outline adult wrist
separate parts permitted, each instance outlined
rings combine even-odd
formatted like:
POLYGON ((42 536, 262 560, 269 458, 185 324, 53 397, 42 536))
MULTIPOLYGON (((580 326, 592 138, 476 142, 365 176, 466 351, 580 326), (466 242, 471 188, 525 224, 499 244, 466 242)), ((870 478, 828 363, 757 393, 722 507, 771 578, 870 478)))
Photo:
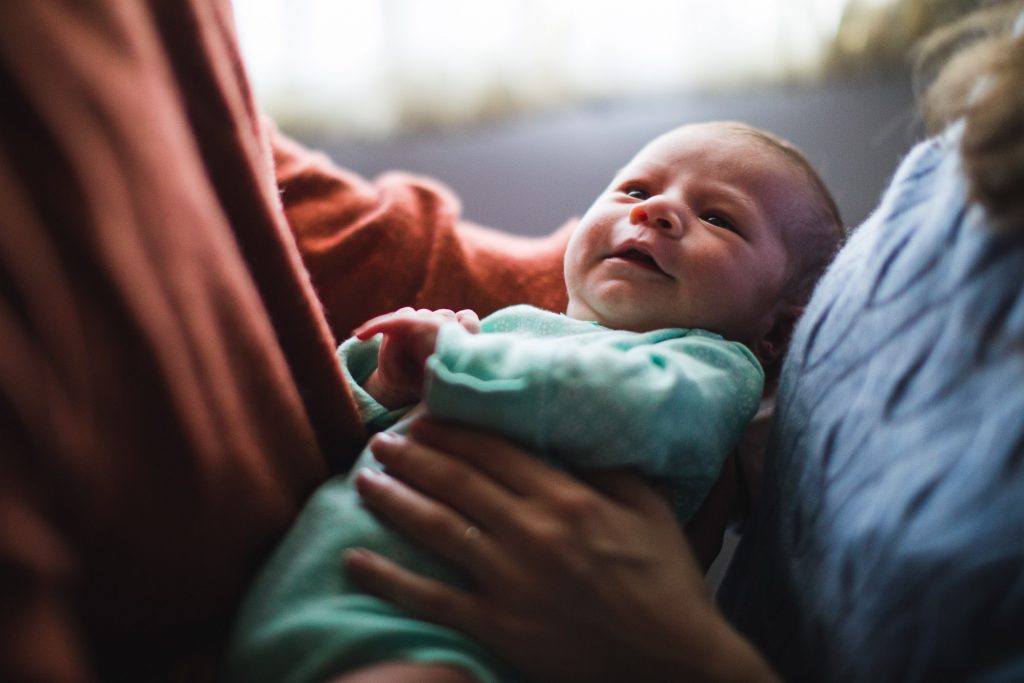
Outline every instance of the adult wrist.
POLYGON ((745 638, 731 627, 714 607, 696 630, 689 631, 696 636, 672 644, 669 649, 659 654, 648 652, 647 667, 637 662, 627 665, 624 670, 632 670, 631 679, 641 681, 683 680, 710 683, 780 683, 781 679, 757 649, 745 638))

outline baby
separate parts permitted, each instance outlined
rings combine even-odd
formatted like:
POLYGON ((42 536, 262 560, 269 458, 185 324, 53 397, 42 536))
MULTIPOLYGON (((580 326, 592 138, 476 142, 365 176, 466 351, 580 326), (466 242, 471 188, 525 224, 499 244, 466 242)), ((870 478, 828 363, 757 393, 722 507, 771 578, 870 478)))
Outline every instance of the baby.
MULTIPOLYGON (((370 320, 338 352, 369 430, 403 429, 409 409, 418 403, 429 414, 493 430, 570 469, 633 466, 661 488, 682 523, 696 511, 761 401, 767 367, 771 377, 811 290, 843 237, 839 215, 829 192, 804 157, 791 144, 745 124, 720 122, 683 126, 651 141, 623 168, 584 215, 565 249, 564 273, 570 302, 564 315, 522 305, 499 310, 480 321, 473 312, 402 310, 370 320)), ((459 583, 455 571, 394 534, 360 505, 352 474, 329 480, 314 496, 255 584, 239 618, 228 667, 234 681, 320 681, 354 670, 400 660, 460 667, 481 681, 507 680, 511 673, 475 642, 449 629, 423 622, 361 591, 344 573, 340 559, 345 548, 366 547, 428 575, 459 583)), ((379 466, 367 448, 354 469, 379 466)))

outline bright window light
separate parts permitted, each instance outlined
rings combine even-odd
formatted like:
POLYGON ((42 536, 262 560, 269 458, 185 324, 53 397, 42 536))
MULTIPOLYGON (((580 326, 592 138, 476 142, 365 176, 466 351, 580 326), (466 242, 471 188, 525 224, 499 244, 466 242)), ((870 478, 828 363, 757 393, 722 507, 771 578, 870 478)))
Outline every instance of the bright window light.
POLYGON ((851 2, 878 4, 889 0, 634 0, 354 0, 235 0, 236 19, 242 46, 257 93, 265 107, 285 125, 325 127, 363 135, 385 135, 403 127, 460 123, 512 112, 578 101, 638 96, 805 77, 815 74, 823 54, 834 39, 843 13, 851 2))

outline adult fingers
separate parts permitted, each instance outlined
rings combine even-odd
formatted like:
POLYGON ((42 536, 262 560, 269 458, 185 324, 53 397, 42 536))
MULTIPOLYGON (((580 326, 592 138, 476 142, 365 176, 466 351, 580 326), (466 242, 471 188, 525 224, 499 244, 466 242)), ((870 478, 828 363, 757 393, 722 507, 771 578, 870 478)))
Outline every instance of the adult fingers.
POLYGON ((486 532, 456 511, 430 498, 382 472, 367 468, 360 471, 356 479, 356 487, 365 505, 404 535, 415 539, 423 547, 464 570, 474 578, 501 571, 493 539, 486 532))
POLYGON ((469 623, 477 626, 488 623, 489 619, 481 618, 482 609, 476 598, 456 588, 414 573, 381 556, 366 550, 357 548, 347 551, 343 558, 344 566, 349 575, 371 593, 425 619, 459 630, 465 630, 469 623))
MULTIPOLYGON (((402 436, 383 432, 372 440, 370 446, 374 455, 395 478, 430 497, 434 508, 438 503, 452 509, 460 515, 461 526, 450 530, 456 536, 473 523, 486 530, 506 529, 509 519, 513 517, 520 501, 517 495, 464 463, 432 448, 402 436)), ((421 520, 429 513, 439 525, 440 513, 421 504, 419 509, 427 511, 419 516, 421 520)))

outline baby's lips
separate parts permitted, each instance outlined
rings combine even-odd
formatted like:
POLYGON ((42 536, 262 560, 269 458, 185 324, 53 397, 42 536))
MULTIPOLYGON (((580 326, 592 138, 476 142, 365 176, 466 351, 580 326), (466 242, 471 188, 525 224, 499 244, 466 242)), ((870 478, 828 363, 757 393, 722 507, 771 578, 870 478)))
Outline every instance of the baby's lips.
POLYGON ((670 277, 656 254, 656 250, 644 243, 635 241, 628 241, 618 249, 610 256, 625 259, 656 270, 668 277, 670 277))

